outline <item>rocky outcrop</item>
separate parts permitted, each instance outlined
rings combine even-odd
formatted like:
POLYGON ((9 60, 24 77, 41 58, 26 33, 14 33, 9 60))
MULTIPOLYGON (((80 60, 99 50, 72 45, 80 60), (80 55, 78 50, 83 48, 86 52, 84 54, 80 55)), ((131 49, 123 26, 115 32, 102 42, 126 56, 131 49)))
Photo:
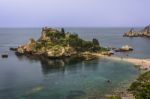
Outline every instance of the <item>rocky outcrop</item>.
POLYGON ((122 52, 133 51, 133 48, 132 47, 128 45, 125 45, 120 48, 119 49, 115 49, 116 52, 122 52))
POLYGON ((104 52, 102 52, 102 55, 105 55, 110 56, 114 54, 114 53, 111 49, 110 51, 104 52))
POLYGON ((59 29, 43 27, 42 30, 40 38, 37 40, 32 39, 34 38, 30 38, 28 42, 24 44, 19 46, 19 47, 15 49, 16 53, 16 55, 38 56, 42 56, 50 58, 55 58, 70 57, 74 55, 78 55, 86 51, 91 52, 97 52, 103 50, 105 50, 105 48, 100 47, 99 43, 97 39, 93 39, 93 41, 86 41, 80 38, 77 34, 69 33, 70 32, 65 33, 65 30, 63 28, 59 30, 59 29))
POLYGON ((38 50, 34 50, 34 48, 32 48, 32 45, 35 43, 31 42, 33 43, 29 43, 22 45, 17 48, 16 54, 19 55, 32 55, 39 56, 43 55, 50 58, 58 58, 65 57, 69 57, 73 55, 76 55, 77 53, 77 51, 72 47, 66 47, 60 46, 56 46, 50 49, 46 49, 44 46, 42 49, 38 50))
POLYGON ((71 47, 62 47, 58 49, 53 50, 55 49, 47 50, 47 56, 50 57, 56 57, 57 58, 65 56, 65 57, 69 57, 73 55, 76 55, 78 53, 71 47))
POLYGON ((120 48, 120 49, 125 51, 129 51, 134 49, 132 47, 128 45, 125 45, 120 48))
POLYGON ((148 26, 146 26, 143 30, 139 31, 134 31, 133 27, 130 31, 123 33, 125 34, 122 36, 126 37, 150 37, 150 25, 148 26))

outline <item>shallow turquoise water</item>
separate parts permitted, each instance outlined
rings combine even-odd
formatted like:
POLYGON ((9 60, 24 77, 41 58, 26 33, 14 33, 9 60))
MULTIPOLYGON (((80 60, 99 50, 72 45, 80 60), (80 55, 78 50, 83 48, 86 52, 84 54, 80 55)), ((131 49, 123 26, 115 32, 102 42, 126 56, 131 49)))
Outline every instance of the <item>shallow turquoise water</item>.
POLYGON ((97 95, 102 96, 110 93, 114 90, 122 86, 121 83, 126 82, 124 85, 128 85, 128 82, 136 78, 138 74, 138 70, 132 64, 120 61, 113 61, 105 59, 100 59, 89 61, 82 61, 76 60, 78 61, 70 60, 46 60, 48 59, 41 60, 37 60, 31 59, 24 57, 16 57, 13 55, 6 59, 1 59, 0 62, 0 80, 1 78, 0 85, 0 98, 5 99, 42 99, 40 98, 47 99, 82 99, 86 99, 90 97, 96 97, 97 95), (107 83, 107 80, 111 80, 111 84, 107 83))
MULTIPOLYGON (((96 60, 88 61, 81 61, 80 59, 76 60, 66 59, 60 60, 36 59, 24 57, 16 57, 13 52, 9 51, 9 47, 14 47, 27 41, 27 39, 31 37, 38 38, 40 34, 41 29, 35 29, 29 28, 31 29, 0 29, 0 54, 6 51, 9 55, 8 59, 4 59, 0 58, 0 99, 86 99, 90 98, 93 99, 96 97, 100 97, 107 94, 111 93, 115 90, 124 86, 128 86, 128 84, 138 76, 139 72, 137 68, 135 68, 133 64, 125 62, 119 61, 114 61, 101 58, 96 60), (107 83, 107 80, 111 80, 111 84, 107 83)), ((117 47, 130 42, 136 48, 135 52, 129 54, 129 56, 136 57, 149 58, 149 38, 139 38, 135 39, 123 38, 121 33, 128 30, 128 29, 98 29, 90 29, 86 28, 80 29, 75 29, 68 28, 67 31, 73 31, 78 33, 83 38, 87 40, 92 39, 92 37, 98 38, 101 43, 101 45, 106 46, 111 45, 117 47), (141 42, 144 45, 140 45, 141 42)), ((122 55, 121 53, 117 55, 122 55)))

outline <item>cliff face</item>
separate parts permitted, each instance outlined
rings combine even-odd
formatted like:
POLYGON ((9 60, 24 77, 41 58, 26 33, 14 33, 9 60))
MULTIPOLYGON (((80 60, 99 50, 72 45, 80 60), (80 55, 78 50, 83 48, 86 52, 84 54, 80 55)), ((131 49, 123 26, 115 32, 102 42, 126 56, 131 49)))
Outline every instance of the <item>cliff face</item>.
POLYGON ((150 37, 150 25, 146 27, 142 30, 140 31, 134 31, 133 27, 129 32, 125 32, 123 36, 126 37, 150 37))
POLYGON ((42 28, 42 30, 40 38, 37 40, 32 39, 34 38, 29 39, 29 40, 26 44, 20 45, 17 49, 16 53, 20 55, 20 54, 22 55, 26 54, 31 55, 43 55, 49 57, 56 57, 54 58, 61 57, 68 57, 73 55, 77 55, 78 53, 87 52, 98 52, 102 50, 106 50, 104 48, 100 47, 99 43, 97 39, 93 39, 93 41, 86 41, 82 39, 76 34, 67 32, 67 33, 63 30, 65 29, 58 29, 50 28, 44 27, 46 28, 42 28))

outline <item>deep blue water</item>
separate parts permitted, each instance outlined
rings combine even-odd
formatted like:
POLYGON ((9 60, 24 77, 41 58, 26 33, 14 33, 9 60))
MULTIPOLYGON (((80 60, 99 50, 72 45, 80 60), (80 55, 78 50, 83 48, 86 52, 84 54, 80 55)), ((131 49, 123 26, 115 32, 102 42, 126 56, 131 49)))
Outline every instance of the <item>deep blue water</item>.
MULTIPOLYGON (((84 99, 98 97, 111 93, 115 90, 124 86, 128 86, 129 82, 133 80, 138 76, 139 72, 137 68, 135 68, 133 64, 121 61, 114 61, 101 58, 96 60, 88 61, 74 60, 70 59, 56 60, 42 59, 38 59, 23 57, 17 57, 13 52, 9 51, 9 47, 14 47, 26 42, 30 37, 37 39, 40 35, 41 29, 37 28, 21 28, 17 29, 1 28, 0 31, 0 54, 5 52, 9 53, 9 58, 5 59, 0 58, 0 99, 60 99, 84 99), (113 82, 109 84, 105 81, 110 80, 113 82)), ((121 33, 128 31, 130 28, 67 28, 64 30, 78 33, 83 39, 90 40, 94 37, 98 39, 103 47, 104 46, 120 47, 124 44, 128 44, 132 46, 135 50, 128 55, 132 57, 146 58, 150 58, 150 49, 149 45, 150 41, 150 38, 123 38, 121 33)), ((125 55, 128 53, 119 53, 117 55, 125 55)))

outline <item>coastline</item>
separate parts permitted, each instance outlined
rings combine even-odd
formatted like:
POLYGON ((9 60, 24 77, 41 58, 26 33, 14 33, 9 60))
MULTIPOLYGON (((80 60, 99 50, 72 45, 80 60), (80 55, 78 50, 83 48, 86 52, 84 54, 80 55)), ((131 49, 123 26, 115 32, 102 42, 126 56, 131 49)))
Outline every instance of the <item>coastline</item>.
MULTIPOLYGON (((92 53, 92 55, 94 55, 98 57, 106 58, 107 59, 119 61, 123 61, 127 62, 132 63, 140 69, 148 71, 150 71, 150 59, 142 59, 138 58, 124 57, 112 56, 108 56, 97 53, 92 53)), ((113 93, 115 94, 110 95, 110 98, 108 96, 108 99, 131 99, 135 99, 136 95, 132 92, 128 90, 121 90, 123 91, 118 91, 118 93, 113 93)), ((134 83, 133 81, 132 84, 130 86, 134 83)), ((138 84, 137 86, 139 86, 138 84)))
POLYGON ((91 54, 96 56, 105 58, 119 61, 124 61, 132 63, 136 65, 137 67, 138 65, 140 69, 149 70, 150 70, 150 59, 142 59, 138 58, 124 57, 110 56, 108 56, 96 53, 93 53, 91 54))

